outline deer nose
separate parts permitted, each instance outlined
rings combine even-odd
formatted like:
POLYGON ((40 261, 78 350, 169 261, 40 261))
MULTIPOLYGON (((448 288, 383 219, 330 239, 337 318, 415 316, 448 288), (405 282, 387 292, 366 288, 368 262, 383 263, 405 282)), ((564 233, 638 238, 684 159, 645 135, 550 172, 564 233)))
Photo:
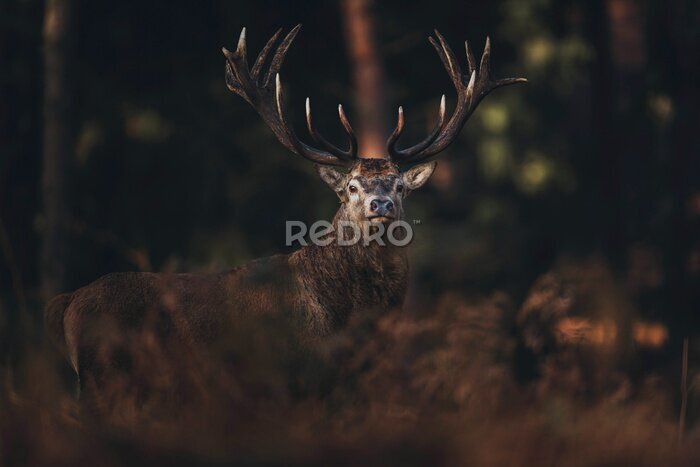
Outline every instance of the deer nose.
POLYGON ((393 212, 394 205, 391 199, 385 198, 373 198, 370 203, 370 210, 375 214, 379 216, 384 216, 393 212))

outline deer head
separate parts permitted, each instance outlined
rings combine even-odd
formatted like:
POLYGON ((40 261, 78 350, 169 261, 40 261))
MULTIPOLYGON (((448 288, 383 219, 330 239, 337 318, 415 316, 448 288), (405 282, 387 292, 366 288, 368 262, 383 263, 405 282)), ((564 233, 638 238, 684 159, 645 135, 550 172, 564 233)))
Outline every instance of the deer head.
POLYGON ((433 130, 423 141, 402 150, 396 147, 404 128, 403 108, 399 106, 397 125, 387 142, 387 155, 380 159, 359 156, 357 140, 341 105, 338 106, 339 119, 348 137, 348 148, 343 150, 319 134, 313 123, 310 100, 306 99, 306 121, 309 134, 319 148, 310 146, 300 140, 288 122, 285 111, 283 92, 279 72, 286 54, 302 25, 298 25, 289 32, 276 49, 266 73, 262 73, 267 57, 277 42, 282 30, 278 30, 270 39, 257 57, 252 68, 248 67, 246 37, 246 28, 242 30, 236 50, 232 52, 222 48, 226 61, 226 84, 230 90, 244 98, 258 113, 283 145, 292 152, 316 163, 319 175, 341 199, 343 216, 348 220, 380 223, 403 219, 402 201, 412 191, 423 185, 430 177, 436 166, 435 161, 426 162, 452 143, 481 100, 490 92, 498 87, 528 81, 524 78, 491 79, 490 70, 491 43, 488 38, 478 67, 467 42, 465 42, 468 67, 468 74, 463 73, 453 52, 440 33, 435 31, 436 39, 429 37, 430 42, 436 50, 457 91, 457 103, 451 118, 446 119, 445 95, 441 99, 437 122, 433 130), (343 167, 348 170, 341 172, 333 167, 343 167))

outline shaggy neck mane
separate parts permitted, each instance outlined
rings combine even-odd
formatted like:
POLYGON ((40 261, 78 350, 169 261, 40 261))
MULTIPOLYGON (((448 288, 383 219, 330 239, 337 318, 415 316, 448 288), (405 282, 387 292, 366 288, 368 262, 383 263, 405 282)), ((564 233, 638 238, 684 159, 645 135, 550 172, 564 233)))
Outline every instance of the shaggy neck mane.
MULTIPOLYGON (((334 328, 346 322, 351 313, 400 306, 406 289, 408 266, 405 249, 385 242, 384 247, 374 240, 367 245, 361 240, 355 244, 346 246, 337 245, 335 241, 326 246, 310 245, 304 247, 292 254, 291 261, 300 271, 300 282, 306 294, 307 305, 316 312, 324 314, 330 328, 334 328)), ((332 224, 337 233, 339 220, 349 220, 343 204, 334 217, 332 224)))

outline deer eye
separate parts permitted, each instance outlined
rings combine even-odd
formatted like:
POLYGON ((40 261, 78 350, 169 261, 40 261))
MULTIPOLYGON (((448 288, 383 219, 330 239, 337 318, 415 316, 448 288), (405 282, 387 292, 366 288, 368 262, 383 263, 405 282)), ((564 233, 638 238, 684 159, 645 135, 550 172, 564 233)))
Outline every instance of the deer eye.
POLYGON ((396 189, 398 193, 403 193, 404 189, 404 186, 402 184, 398 184, 396 189))
POLYGON ((357 187, 354 185, 349 185, 349 189, 348 187, 350 193, 356 193, 357 191, 357 187))

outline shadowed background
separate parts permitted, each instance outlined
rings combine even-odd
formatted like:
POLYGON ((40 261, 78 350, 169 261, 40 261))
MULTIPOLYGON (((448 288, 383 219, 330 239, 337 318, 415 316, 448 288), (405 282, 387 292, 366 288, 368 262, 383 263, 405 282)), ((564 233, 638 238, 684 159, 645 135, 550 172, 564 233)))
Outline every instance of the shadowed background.
MULTIPOLYGON (((505 303, 501 328, 513 343, 506 368, 521 385, 567 366, 565 359, 549 367, 548 352, 557 347, 532 328, 532 316, 557 329, 556 336, 577 336, 591 343, 615 341, 617 350, 610 366, 626 375, 632 388, 654 374, 664 382, 670 401, 669 418, 678 417, 683 339, 690 337, 690 374, 700 358, 697 341, 700 267, 700 90, 700 8, 695 1, 574 0, 448 1, 291 1, 121 2, 4 0, 0 7, 0 351, 7 371, 22 367, 28 350, 41 343, 41 310, 46 296, 80 287, 109 272, 128 270, 189 272, 225 270, 253 258, 284 251, 285 220, 330 219, 338 200, 317 178, 311 164, 285 151, 247 103, 226 89, 221 45, 233 50, 241 28, 247 26, 249 55, 255 55, 277 28, 304 24, 282 68, 290 118, 301 138, 309 140, 304 127, 304 98, 311 96, 317 125, 332 141, 344 141, 335 108, 341 102, 361 138, 360 152, 375 154, 395 124, 396 106, 403 105, 407 120, 403 146, 419 140, 434 126, 440 95, 446 93, 449 113, 457 96, 427 36, 437 26, 465 65, 463 42, 466 38, 478 54, 490 34, 494 76, 526 76, 530 83, 498 90, 483 101, 455 143, 440 156, 438 170, 429 184, 407 201, 407 221, 414 223, 411 290, 407 306, 411 316, 428 317, 484 300, 505 303)), ((597 363, 582 373, 605 379, 610 374, 597 363)))

